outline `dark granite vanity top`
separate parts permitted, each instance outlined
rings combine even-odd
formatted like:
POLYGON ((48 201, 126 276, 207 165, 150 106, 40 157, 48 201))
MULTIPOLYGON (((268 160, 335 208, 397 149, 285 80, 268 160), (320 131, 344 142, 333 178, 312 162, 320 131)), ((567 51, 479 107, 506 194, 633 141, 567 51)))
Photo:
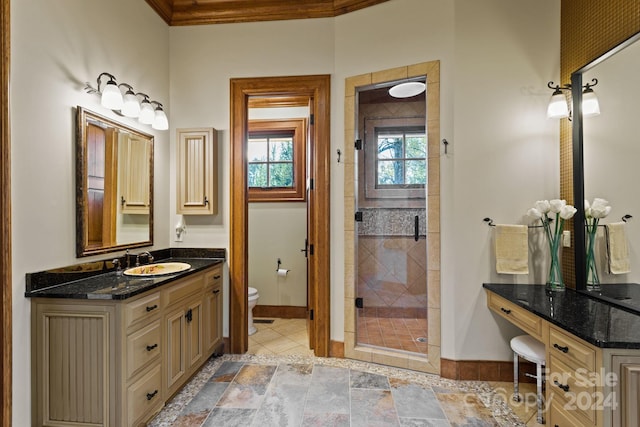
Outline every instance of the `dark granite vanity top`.
POLYGON ((640 349, 640 315, 613 305, 603 300, 595 299, 584 294, 568 288, 563 292, 555 292, 547 291, 544 285, 487 284, 483 287, 576 336, 598 347, 611 348, 640 349))
POLYGON ((225 261, 225 249, 178 249, 174 248, 152 252, 155 262, 184 262, 192 265, 189 269, 178 273, 152 277, 139 277, 117 274, 111 259, 80 264, 33 273, 27 273, 25 297, 36 298, 100 299, 107 300, 123 300, 188 276, 225 261))
POLYGON ((632 283, 622 283, 618 284, 602 284, 600 291, 579 291, 579 292, 591 297, 604 300, 614 305, 620 306, 640 315, 640 284, 632 283))

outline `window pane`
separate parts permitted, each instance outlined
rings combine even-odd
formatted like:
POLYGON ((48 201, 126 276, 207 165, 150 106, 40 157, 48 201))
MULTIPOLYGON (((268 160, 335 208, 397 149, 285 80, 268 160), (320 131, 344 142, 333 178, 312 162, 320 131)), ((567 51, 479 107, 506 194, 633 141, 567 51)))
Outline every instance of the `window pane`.
POLYGON ((406 167, 406 184, 426 184, 427 178, 426 160, 408 160, 405 165, 406 167))
POLYGON ((262 162, 267 161, 267 138, 256 138, 254 139, 248 139, 248 162, 262 162))
POLYGON ((378 164, 378 172, 377 185, 395 185, 404 184, 404 180, 403 161, 392 161, 380 160, 378 164))
POLYGON ((267 187, 267 165, 263 163, 248 164, 248 187, 267 187))
POLYGON ((426 139, 424 134, 406 134, 406 158, 426 158, 426 139))
POLYGON ((378 140, 378 158, 382 159, 403 158, 403 139, 402 135, 398 134, 392 135, 379 135, 378 140))
POLYGON ((293 163, 279 163, 277 164, 269 164, 269 187, 293 187, 293 163))
POLYGON ((270 150, 270 156, 269 161, 293 161, 293 142, 292 138, 273 138, 269 140, 270 150))

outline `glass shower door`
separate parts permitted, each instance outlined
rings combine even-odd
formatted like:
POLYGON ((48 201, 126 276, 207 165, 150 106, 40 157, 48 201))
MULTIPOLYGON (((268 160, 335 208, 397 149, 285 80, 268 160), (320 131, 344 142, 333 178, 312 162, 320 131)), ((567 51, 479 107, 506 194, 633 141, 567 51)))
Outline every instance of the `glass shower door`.
POLYGON ((380 115, 380 102, 372 105, 364 104, 360 98, 359 111, 363 142, 357 154, 356 241, 356 268, 357 344, 427 355, 427 275, 426 184, 427 176, 426 147, 427 140, 424 125, 424 115, 420 115, 421 102, 403 104, 406 115, 387 117, 380 115), (410 107, 418 110, 406 111, 410 107))

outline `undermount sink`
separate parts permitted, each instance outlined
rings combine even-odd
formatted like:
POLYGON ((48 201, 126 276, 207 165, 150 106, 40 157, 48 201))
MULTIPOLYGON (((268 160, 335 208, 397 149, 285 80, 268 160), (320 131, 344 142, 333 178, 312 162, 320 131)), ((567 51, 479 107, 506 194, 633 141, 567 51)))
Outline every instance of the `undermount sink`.
POLYGON ((166 262, 162 263, 157 263, 139 266, 130 268, 124 271, 123 274, 129 276, 147 277, 164 275, 177 273, 190 269, 191 265, 187 263, 179 262, 166 262))

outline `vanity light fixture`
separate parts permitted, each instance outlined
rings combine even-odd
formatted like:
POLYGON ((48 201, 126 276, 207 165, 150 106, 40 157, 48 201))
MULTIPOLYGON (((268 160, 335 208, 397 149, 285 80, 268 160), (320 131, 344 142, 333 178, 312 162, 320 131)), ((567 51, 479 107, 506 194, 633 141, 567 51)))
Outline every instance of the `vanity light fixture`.
POLYGON ((397 84, 393 86, 389 89, 389 95, 396 98, 407 98, 415 96, 425 91, 426 87, 425 83, 417 81, 410 81, 397 84))
MULTIPOLYGON (((572 112, 570 111, 568 102, 564 91, 571 91, 571 84, 566 84, 562 86, 556 85, 551 81, 548 84, 548 88, 554 90, 548 105, 547 114, 547 118, 569 118, 571 121, 572 112)), ((592 87, 597 85, 598 81, 595 77, 590 84, 589 82, 583 86, 582 99, 582 111, 583 117, 593 116, 600 113, 599 105, 597 97, 592 87)))
POLYGON ((138 118, 139 123, 150 125, 157 130, 164 130, 168 129, 168 120, 162 104, 156 101, 152 101, 147 94, 140 92, 135 92, 132 86, 126 83, 117 84, 115 76, 109 73, 103 72, 97 77, 97 88, 92 87, 90 83, 86 83, 85 92, 92 94, 97 94, 101 95, 101 105, 112 110, 119 115, 134 118, 138 118), (102 89, 102 78, 106 76, 108 80, 102 89), (123 97, 121 89, 123 86, 126 90, 123 97))

